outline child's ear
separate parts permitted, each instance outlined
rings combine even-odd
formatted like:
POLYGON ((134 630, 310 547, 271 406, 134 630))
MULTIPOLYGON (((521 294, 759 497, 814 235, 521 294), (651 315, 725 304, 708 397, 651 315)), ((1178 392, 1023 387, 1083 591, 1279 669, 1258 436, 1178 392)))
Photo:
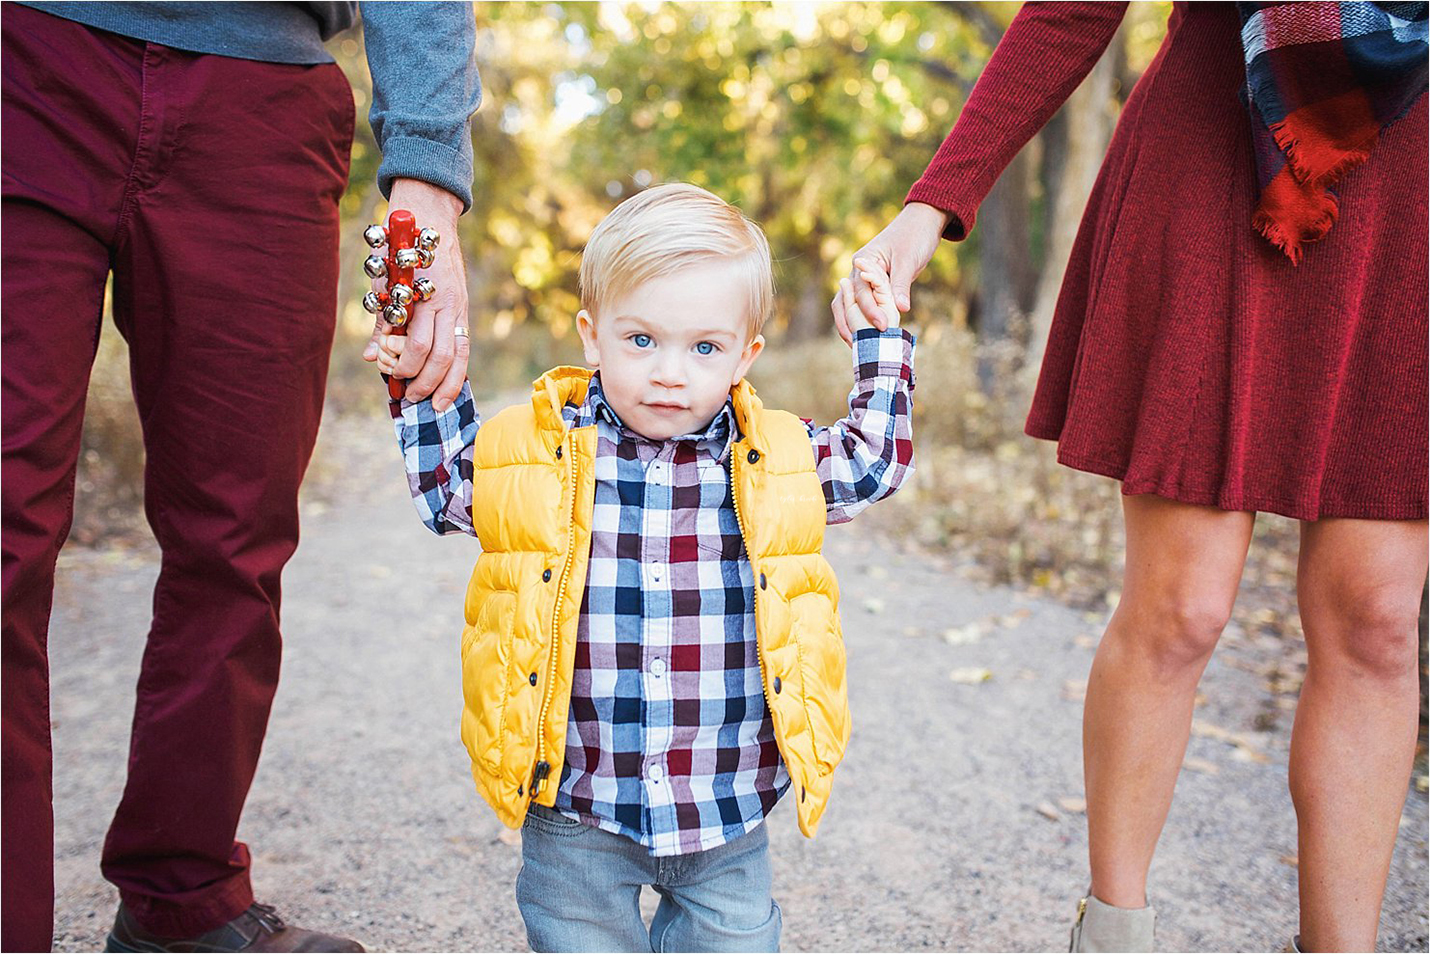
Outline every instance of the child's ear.
POLYGON ((596 331, 592 317, 587 310, 583 309, 577 313, 577 330, 583 344, 585 359, 588 365, 594 369, 599 370, 600 364, 599 358, 600 354, 596 339, 596 331))
POLYGON ((762 335, 756 335, 746 346, 737 366, 731 383, 732 387, 740 382, 763 349, 765 341, 762 335))

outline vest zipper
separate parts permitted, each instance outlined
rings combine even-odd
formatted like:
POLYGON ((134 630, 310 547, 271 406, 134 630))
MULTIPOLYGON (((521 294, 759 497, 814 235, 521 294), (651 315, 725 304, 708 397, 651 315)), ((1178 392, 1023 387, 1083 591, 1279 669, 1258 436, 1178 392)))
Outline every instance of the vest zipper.
MULTIPOLYGON (((565 455, 567 459, 568 481, 572 498, 566 557, 558 582, 558 591, 553 613, 552 634, 543 699, 538 715, 537 728, 538 733, 536 758, 528 793, 533 800, 539 795, 549 774, 551 766, 544 756, 545 726, 547 713, 554 694, 554 677, 558 658, 560 610, 573 557, 575 527, 576 490, 574 476, 574 456, 568 447, 565 455)), ((573 445, 569 433, 562 444, 573 445)))
MULTIPOLYGON (((759 636, 758 611, 759 572, 751 559, 751 566, 754 577, 752 590, 753 606, 756 611, 756 634, 757 660, 761 675, 762 692, 773 724, 773 708, 771 703, 762 647, 759 636)), ((739 453, 731 453, 731 487, 732 501, 742 538, 746 545, 748 555, 748 538, 741 509, 738 489, 740 482, 739 453)), ((776 742, 780 741, 776 732, 776 742)))

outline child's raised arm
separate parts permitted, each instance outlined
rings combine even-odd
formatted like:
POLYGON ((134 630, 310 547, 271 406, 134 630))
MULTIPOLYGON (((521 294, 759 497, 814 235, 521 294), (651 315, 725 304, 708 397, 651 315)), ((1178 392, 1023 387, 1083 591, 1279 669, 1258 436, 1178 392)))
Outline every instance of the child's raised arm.
MULTIPOLYGON (((473 444, 481 423, 468 382, 464 382, 454 403, 442 411, 435 411, 431 397, 418 402, 391 400, 390 405, 394 428, 403 454, 410 492, 423 524, 437 534, 462 533, 475 535, 471 514, 473 444)), ((381 341, 377 362, 380 369, 390 373, 405 342, 405 338, 388 336, 381 341)))
MULTIPOLYGON (((893 493, 913 469, 912 408, 914 336, 898 328, 898 314, 886 275, 863 274, 879 301, 881 294, 888 303, 889 330, 880 332, 868 326, 855 331, 853 345, 854 386, 849 395, 849 415, 828 428, 806 422, 826 500, 826 521, 830 524, 845 523, 872 503, 893 493)), ((859 313, 848 279, 840 283, 847 316, 859 313)))

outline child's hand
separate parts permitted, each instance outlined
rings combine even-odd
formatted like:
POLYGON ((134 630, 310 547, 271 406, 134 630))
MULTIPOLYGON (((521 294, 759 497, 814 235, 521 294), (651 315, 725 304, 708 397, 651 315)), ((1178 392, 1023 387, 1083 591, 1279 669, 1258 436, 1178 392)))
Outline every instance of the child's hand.
POLYGON ((374 360, 380 371, 389 376, 393 374, 407 342, 406 336, 387 334, 379 334, 375 339, 378 345, 377 351, 374 357, 366 360, 374 360))
MULTIPOLYGON (((858 273, 858 277, 869 289, 876 304, 885 318, 888 328, 898 328, 900 324, 900 314, 895 302, 892 285, 887 275, 881 271, 863 270, 858 273)), ((850 279, 841 279, 840 286, 844 314, 849 324, 851 333, 864 328, 874 328, 873 324, 869 322, 857 304, 857 298, 853 284, 850 279)))

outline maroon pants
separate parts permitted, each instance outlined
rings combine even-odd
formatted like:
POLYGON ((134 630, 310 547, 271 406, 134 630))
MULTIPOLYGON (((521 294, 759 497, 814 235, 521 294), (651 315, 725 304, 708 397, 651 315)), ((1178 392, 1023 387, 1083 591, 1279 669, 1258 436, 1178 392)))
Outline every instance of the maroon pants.
MULTIPOLYGON (((132 380, 146 447, 145 511, 163 552, 151 626, 138 682, 126 787, 104 847, 102 870, 147 929, 173 937, 214 929, 252 903, 247 850, 234 836, 259 755, 280 667, 280 575, 298 540, 297 491, 316 436, 335 321, 340 196, 346 186, 354 107, 350 87, 336 65, 294 66, 188 53, 99 31, 8 3, 3 18, 3 558, 3 938, 4 950, 48 950, 53 926, 53 824, 46 638, 57 553, 69 529, 86 388, 100 328, 106 277, 113 273, 112 315, 129 345, 132 380)), ((103 626, 103 606, 88 613, 103 626)))

